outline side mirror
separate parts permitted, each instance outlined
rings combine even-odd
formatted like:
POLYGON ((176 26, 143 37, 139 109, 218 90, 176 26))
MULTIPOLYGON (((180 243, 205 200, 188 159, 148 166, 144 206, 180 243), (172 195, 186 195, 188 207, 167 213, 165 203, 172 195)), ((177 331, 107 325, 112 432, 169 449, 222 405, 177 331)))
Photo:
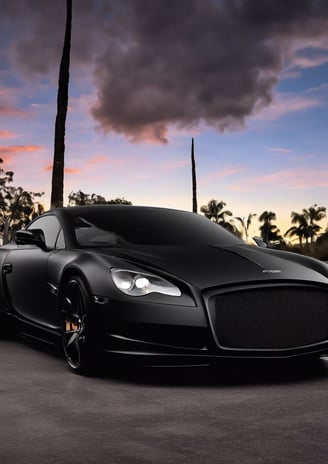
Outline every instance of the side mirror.
POLYGON ((44 232, 40 229, 32 229, 28 230, 20 230, 16 232, 15 239, 16 244, 21 245, 34 245, 42 249, 43 250, 47 250, 46 244, 45 241, 44 232))
POLYGON ((266 242, 264 242, 264 240, 260 237, 255 236, 253 237, 252 237, 258 247, 267 248, 268 246, 266 242))

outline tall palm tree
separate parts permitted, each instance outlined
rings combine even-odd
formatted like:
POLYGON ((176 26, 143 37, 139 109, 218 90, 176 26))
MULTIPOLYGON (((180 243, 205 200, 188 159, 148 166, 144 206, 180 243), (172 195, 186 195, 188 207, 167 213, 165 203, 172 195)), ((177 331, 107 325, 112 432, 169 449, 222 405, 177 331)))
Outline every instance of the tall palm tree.
POLYGON ((268 211, 264 211, 259 217, 259 221, 264 223, 260 226, 261 237, 262 237, 264 242, 268 244, 271 241, 273 241, 281 239, 281 235, 278 233, 280 232, 276 225, 272 224, 272 220, 276 220, 276 215, 274 212, 268 211))
POLYGON ((198 212, 197 201, 197 192, 196 173, 196 169, 194 153, 194 140, 192 137, 191 153, 192 173, 192 210, 193 214, 198 212))
POLYGON ((52 178, 51 208, 63 206, 64 174, 65 133, 66 119, 68 104, 68 95, 69 73, 70 59, 71 37, 72 13, 72 0, 66 0, 66 24, 63 51, 60 65, 58 86, 57 103, 57 112, 55 126, 54 152, 52 178))

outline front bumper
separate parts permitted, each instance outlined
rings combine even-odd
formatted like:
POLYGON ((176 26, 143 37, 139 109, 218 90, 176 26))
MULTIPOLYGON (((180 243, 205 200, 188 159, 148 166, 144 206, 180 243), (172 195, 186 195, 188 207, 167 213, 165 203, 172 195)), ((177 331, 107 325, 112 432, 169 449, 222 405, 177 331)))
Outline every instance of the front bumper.
POLYGON ((309 285, 275 283, 264 286, 242 286, 221 290, 216 289, 194 297, 192 305, 183 305, 169 304, 143 299, 126 299, 110 300, 96 309, 101 310, 101 317, 103 321, 103 350, 112 355, 152 365, 205 365, 214 363, 217 359, 228 358, 289 358, 328 353, 328 295, 326 287, 309 285), (218 318, 221 302, 228 305, 222 309, 223 318, 218 318), (296 295, 298 307, 292 306, 296 295), (222 330, 222 324, 226 324, 228 330, 222 330), (313 300, 313 309, 308 307, 313 300), (226 338, 222 344, 223 334, 226 338), (310 335, 307 330, 313 330, 310 335))

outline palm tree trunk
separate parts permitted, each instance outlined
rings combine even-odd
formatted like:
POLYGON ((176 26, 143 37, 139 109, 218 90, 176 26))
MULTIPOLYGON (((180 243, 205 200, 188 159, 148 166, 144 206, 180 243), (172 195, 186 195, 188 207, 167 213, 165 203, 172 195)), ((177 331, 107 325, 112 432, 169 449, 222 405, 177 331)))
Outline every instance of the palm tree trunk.
POLYGON ((192 172, 192 212, 197 214, 198 210, 197 203, 197 189, 196 174, 196 170, 194 152, 194 139, 192 138, 191 152, 192 172))
POLYGON ((62 57, 60 65, 58 86, 57 103, 57 112, 55 126, 54 152, 52 178, 51 208, 59 207, 63 207, 64 173, 65 134, 66 117, 68 106, 68 95, 69 73, 70 59, 71 37, 72 13, 72 0, 66 0, 66 23, 64 43, 62 57))

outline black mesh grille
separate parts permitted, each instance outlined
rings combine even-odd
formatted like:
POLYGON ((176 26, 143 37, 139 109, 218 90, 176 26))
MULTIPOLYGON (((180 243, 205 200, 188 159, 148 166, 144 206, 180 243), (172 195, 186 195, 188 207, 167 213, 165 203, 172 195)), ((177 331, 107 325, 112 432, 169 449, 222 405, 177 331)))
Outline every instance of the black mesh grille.
POLYGON ((321 290, 297 288, 268 288, 266 289, 255 289, 223 294, 215 297, 214 327, 219 344, 224 347, 239 349, 283 349, 294 348, 319 343, 328 339, 328 293, 321 290))

